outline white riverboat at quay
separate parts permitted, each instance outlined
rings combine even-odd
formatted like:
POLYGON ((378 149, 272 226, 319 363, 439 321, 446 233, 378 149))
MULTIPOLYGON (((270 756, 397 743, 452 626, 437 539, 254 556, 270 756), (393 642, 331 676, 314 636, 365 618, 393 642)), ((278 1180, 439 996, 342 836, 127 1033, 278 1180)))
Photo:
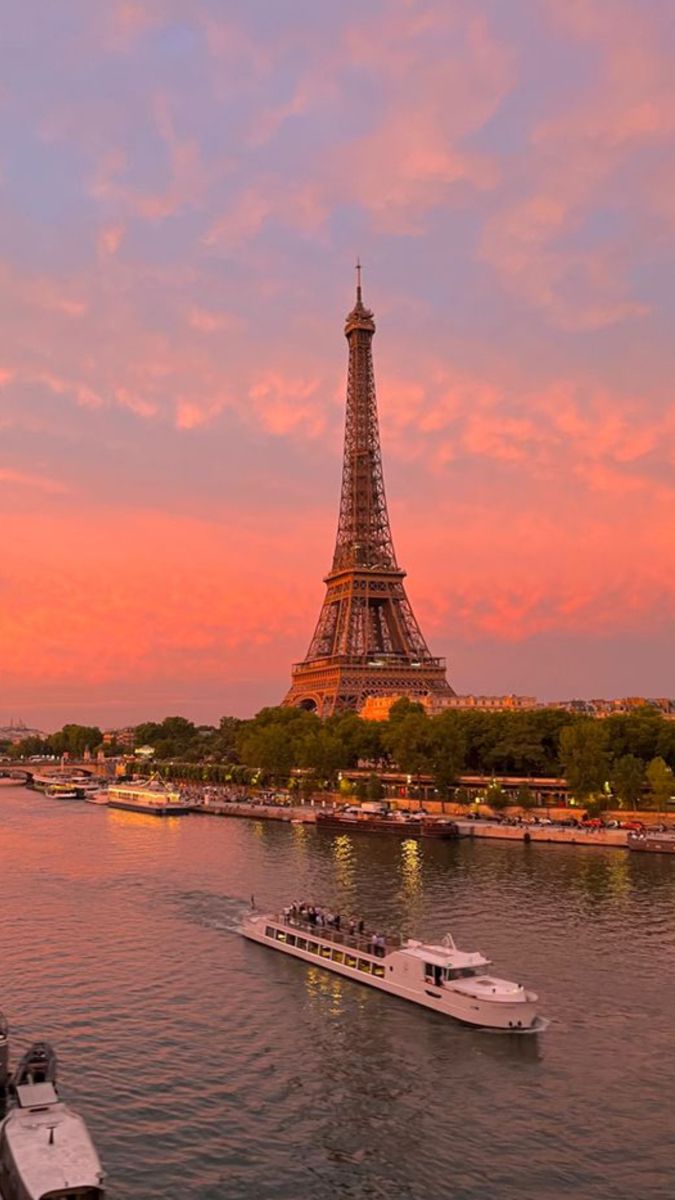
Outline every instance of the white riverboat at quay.
POLYGON ((191 812, 193 806, 183 800, 179 791, 169 788, 158 782, 135 782, 122 784, 112 784, 108 787, 106 799, 110 808, 161 816, 179 815, 191 812))
POLYGON ((281 914, 261 913, 253 910, 242 920, 241 931, 244 937, 433 1010, 473 1026, 521 1033, 541 1031, 548 1024, 537 1013, 537 995, 518 984, 491 975, 488 970, 491 962, 480 953, 462 951, 455 944, 450 934, 446 934, 441 944, 426 944, 416 940, 377 935, 363 936, 325 925, 318 925, 288 911, 281 914))

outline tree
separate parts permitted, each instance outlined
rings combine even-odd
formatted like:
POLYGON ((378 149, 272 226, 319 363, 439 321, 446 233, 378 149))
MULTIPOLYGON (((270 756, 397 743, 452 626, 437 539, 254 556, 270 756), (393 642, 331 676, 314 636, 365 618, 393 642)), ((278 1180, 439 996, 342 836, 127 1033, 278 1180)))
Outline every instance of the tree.
POLYGON ((675 778, 673 770, 666 763, 663 758, 657 756, 647 765, 646 774, 654 807, 659 810, 666 809, 675 792, 675 778))
POLYGON ((468 789, 461 787, 455 790, 452 798, 455 803, 463 807, 471 804, 472 798, 468 790, 468 789))
POLYGON ((67 753, 74 758, 81 758, 85 750, 93 751, 102 743, 102 734, 100 728, 74 724, 66 724, 61 730, 47 738, 51 753, 58 755, 67 753))
POLYGON ((361 802, 368 800, 368 779, 361 777, 356 782, 354 792, 356 798, 361 802))
POLYGON ((242 756, 249 766, 254 766, 274 777, 287 777, 295 765, 293 744, 282 727, 277 725, 271 725, 251 731, 242 741, 242 756))
POLYGON ((368 779, 366 789, 367 799, 371 801, 381 801, 384 797, 384 788, 381 780, 377 774, 371 773, 368 779))
POLYGON ((536 807, 537 802, 531 790, 526 787, 522 787, 517 791, 516 801, 517 805, 523 810, 528 811, 536 807))
POLYGON ((389 722, 383 737, 384 742, 401 771, 411 775, 418 775, 429 768, 433 745, 431 722, 423 711, 416 711, 412 705, 409 711, 396 717, 393 722, 389 722))
POLYGON ((466 751, 466 744, 463 732, 458 723, 452 719, 455 714, 445 714, 432 720, 430 767, 435 785, 442 797, 447 797, 450 789, 463 769, 466 751))
POLYGON ((609 772, 609 760, 607 751, 608 733, 604 722, 594 719, 586 718, 560 730, 560 753, 563 769, 572 794, 577 800, 584 801, 594 794, 602 791, 609 772))
POLYGON ((503 811, 510 803, 510 799, 506 791, 497 783, 493 783, 487 789, 485 795, 485 803, 494 811, 503 811))
POLYGON ((610 774, 610 782, 617 799, 631 809, 636 809, 642 796, 645 778, 645 766, 642 760, 631 754, 626 754, 617 759, 612 766, 610 774))
POLYGON ((388 724, 395 723, 413 713, 427 715, 422 704, 416 701, 412 701, 407 697, 403 696, 394 702, 389 711, 388 724))

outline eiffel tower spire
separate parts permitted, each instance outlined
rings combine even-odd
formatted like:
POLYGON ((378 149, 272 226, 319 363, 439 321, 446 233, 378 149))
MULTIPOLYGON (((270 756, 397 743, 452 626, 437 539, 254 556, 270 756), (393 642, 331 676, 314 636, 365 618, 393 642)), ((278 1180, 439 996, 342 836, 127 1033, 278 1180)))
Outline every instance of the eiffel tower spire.
POLYGON ((367 696, 398 693, 419 697, 430 692, 453 693, 445 678, 445 662, 431 655, 412 610, 403 585, 405 573, 397 564, 387 508, 380 445, 372 351, 375 323, 372 311, 365 307, 362 297, 361 266, 358 262, 356 302, 346 319, 345 330, 349 353, 344 450, 341 495, 336 542, 331 570, 325 581, 328 588, 306 659, 293 667, 291 687, 283 704, 300 705, 325 716, 345 709, 360 708, 367 696))

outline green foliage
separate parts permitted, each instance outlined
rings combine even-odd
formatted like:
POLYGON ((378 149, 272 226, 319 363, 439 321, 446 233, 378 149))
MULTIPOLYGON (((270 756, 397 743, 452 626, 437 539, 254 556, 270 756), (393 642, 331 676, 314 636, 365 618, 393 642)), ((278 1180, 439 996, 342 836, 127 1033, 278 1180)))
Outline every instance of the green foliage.
MULTIPOLYGON (((244 784, 271 782, 285 787, 296 769, 319 786, 336 786, 340 771, 361 769, 377 779, 383 771, 397 769, 413 778, 430 775, 441 798, 452 796, 461 775, 516 775, 526 779, 566 776, 575 797, 583 803, 610 782, 615 795, 627 805, 640 803, 643 766, 656 760, 663 765, 652 769, 651 800, 674 793, 671 771, 675 768, 675 725, 650 706, 600 721, 555 709, 497 712, 453 709, 429 718, 420 703, 404 698, 393 704, 387 722, 365 721, 353 712, 342 712, 322 722, 315 714, 296 708, 267 707, 249 721, 223 715, 217 727, 199 726, 181 716, 170 716, 159 722, 147 722, 136 727, 136 745, 150 744, 155 750, 154 770, 175 763, 178 777, 244 784)), ((99 728, 71 724, 46 739, 29 738, 6 751, 13 757, 66 753, 79 759, 87 747, 94 754, 103 741, 99 728)), ((356 786, 357 796, 368 799, 374 785, 368 777, 356 786)), ((525 793, 516 799, 522 808, 532 802, 525 793)))
POLYGON ((412 776, 418 775, 429 771, 434 745, 432 724, 420 706, 410 705, 407 711, 396 715, 395 720, 388 722, 382 737, 384 747, 389 753, 392 760, 401 771, 412 776))
POLYGON ((485 798, 485 803, 494 811, 502 811, 512 803, 507 792, 498 783, 493 783, 486 789, 485 798))
POLYGON ((441 797, 447 798, 453 785, 464 768, 466 753, 466 740, 463 730, 453 718, 455 714, 444 714, 433 721, 431 733, 431 751, 429 767, 436 787, 441 797))
POLYGON ((414 713, 425 715, 425 710, 422 704, 416 701, 413 701, 406 697, 401 697, 390 707, 388 723, 391 725, 408 716, 414 713))
POLYGON ((366 798, 371 801, 381 801, 384 797, 384 787, 380 778, 375 773, 371 773, 367 781, 366 794, 366 798))
POLYGON ((516 804, 523 810, 528 811, 536 807, 537 802, 531 790, 527 787, 523 787, 518 790, 516 798, 516 804))
POLYGON ((473 801, 468 789, 462 787, 455 789, 452 799, 456 804, 463 806, 467 806, 473 801))
POLYGON ((602 791, 609 772, 608 731, 605 722, 589 718, 585 718, 564 728, 560 734, 560 755, 564 773, 574 797, 578 800, 584 801, 591 796, 602 791))
POLYGON ((586 816, 590 818, 596 818, 606 811, 610 805, 610 798, 604 793, 599 793, 588 797, 585 803, 585 808, 586 816))
POLYGON ((58 733, 53 734, 47 739, 51 753, 58 755, 68 753, 71 758, 80 759, 86 750, 95 751, 102 741, 102 734, 100 728, 67 723, 58 733))
POLYGON ((614 793, 621 806, 631 809, 636 809, 642 797, 645 778, 645 765, 643 760, 632 754, 624 754, 613 762, 610 773, 610 782, 614 793))
POLYGON ((654 807, 661 810, 666 808, 671 798, 675 796, 675 776, 672 768, 666 763, 662 757, 658 756, 650 761, 646 768, 646 776, 650 791, 651 800, 654 807))
POLYGON ((18 759, 22 758, 26 759, 37 755, 48 754, 52 753, 49 746, 49 739, 41 739, 34 736, 30 736, 9 747, 8 753, 11 758, 18 759))

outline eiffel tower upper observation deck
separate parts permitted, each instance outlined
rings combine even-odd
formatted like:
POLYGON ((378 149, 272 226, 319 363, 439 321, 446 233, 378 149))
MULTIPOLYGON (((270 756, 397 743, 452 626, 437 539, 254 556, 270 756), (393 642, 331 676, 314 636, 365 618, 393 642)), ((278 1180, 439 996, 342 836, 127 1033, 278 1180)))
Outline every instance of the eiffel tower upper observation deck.
POLYGON ((357 302, 346 318, 345 333, 349 346, 349 357, 342 483, 337 535, 332 567, 326 579, 327 591, 312 640, 304 660, 292 667, 292 684, 282 704, 303 707, 324 716, 350 709, 359 709, 367 697, 399 693, 414 697, 433 693, 454 694, 446 679, 445 660, 431 656, 402 584, 406 573, 397 565, 387 509, 381 457, 371 341, 375 332, 374 314, 362 304, 361 267, 357 265, 357 302))

